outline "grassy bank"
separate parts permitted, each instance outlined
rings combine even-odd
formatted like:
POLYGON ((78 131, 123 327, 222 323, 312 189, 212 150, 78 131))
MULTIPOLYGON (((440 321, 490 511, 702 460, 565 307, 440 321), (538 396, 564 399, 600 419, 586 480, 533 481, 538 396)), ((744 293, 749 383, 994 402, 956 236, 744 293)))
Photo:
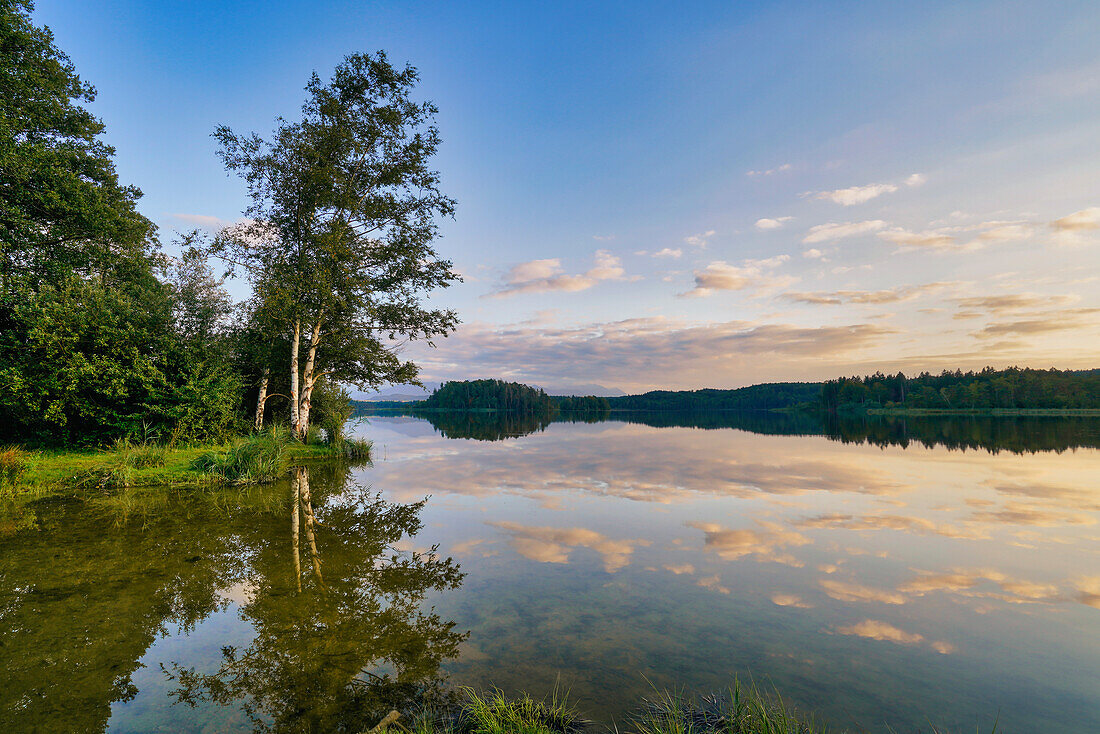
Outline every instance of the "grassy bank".
POLYGON ((82 491, 106 491, 117 488, 154 486, 195 487, 223 484, 242 485, 271 482, 283 476, 289 467, 312 461, 335 460, 368 461, 372 445, 366 440, 341 438, 334 441, 324 441, 314 434, 305 442, 292 441, 286 431, 277 429, 236 439, 224 444, 169 446, 120 440, 106 450, 28 450, 18 447, 0 447, 0 497, 34 497, 82 491))
MULTIPOLYGON (((428 710, 405 716, 393 711, 368 731, 372 733, 387 732, 411 734, 580 734, 584 732, 605 732, 617 734, 824 734, 829 731, 838 734, 849 730, 832 728, 790 705, 775 691, 762 690, 755 685, 745 686, 736 680, 728 690, 710 696, 696 697, 664 692, 642 701, 631 715, 609 727, 587 721, 566 701, 557 697, 538 701, 524 695, 509 699, 498 691, 483 694, 470 689, 463 689, 459 702, 440 711, 428 710)), ((929 723, 928 734, 948 734, 929 723)), ((987 730, 994 734, 998 728, 996 721, 992 721, 987 730)))

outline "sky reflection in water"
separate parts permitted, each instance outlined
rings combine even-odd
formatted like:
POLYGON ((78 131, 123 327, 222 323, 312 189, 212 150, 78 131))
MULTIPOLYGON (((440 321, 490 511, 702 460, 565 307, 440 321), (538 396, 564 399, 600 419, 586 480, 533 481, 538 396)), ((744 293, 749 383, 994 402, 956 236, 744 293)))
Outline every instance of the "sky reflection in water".
POLYGON ((401 501, 432 495, 424 516, 431 539, 458 559, 468 575, 462 591, 439 600, 439 609, 473 632, 460 657, 448 667, 456 681, 516 689, 549 690, 560 678, 596 715, 622 715, 616 701, 637 699, 654 685, 706 690, 721 685, 735 674, 771 681, 798 702, 819 709, 838 725, 926 727, 926 716, 948 727, 991 724, 998 711, 1010 731, 1100 731, 1100 504, 1100 451, 1090 448, 1038 453, 846 444, 820 436, 790 436, 619 423, 555 424, 518 439, 491 442, 446 440, 418 419, 375 417, 361 430, 376 440, 380 459, 361 478, 401 501))
POLYGON ((794 703, 818 711, 835 725, 910 731, 931 721, 952 731, 989 730, 998 713, 1003 731, 1090 732, 1100 730, 1100 471, 1094 432, 1078 443, 1064 427, 1050 427, 1037 447, 1082 445, 1072 450, 1026 453, 950 450, 944 446, 845 443, 825 437, 623 423, 551 423, 528 435, 489 441, 447 439, 423 419, 373 416, 358 432, 375 439, 376 463, 346 473, 312 470, 311 525, 299 485, 285 483, 214 503, 190 497, 34 507, 37 530, 8 531, 0 550, 0 662, 7 674, 0 715, 26 730, 197 731, 298 731, 341 723, 360 726, 391 703, 440 693, 440 682, 545 693, 565 687, 589 716, 616 720, 656 686, 710 692, 739 675, 776 686, 794 703))

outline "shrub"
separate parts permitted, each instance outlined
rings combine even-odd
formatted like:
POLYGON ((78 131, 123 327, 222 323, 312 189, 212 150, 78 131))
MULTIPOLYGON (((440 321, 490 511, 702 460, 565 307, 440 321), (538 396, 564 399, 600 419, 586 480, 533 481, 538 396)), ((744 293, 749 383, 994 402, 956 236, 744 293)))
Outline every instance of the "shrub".
POLYGON ((5 487, 10 487, 11 493, 19 481, 27 471, 30 465, 31 454, 23 449, 13 446, 0 447, 0 495, 2 495, 5 487))

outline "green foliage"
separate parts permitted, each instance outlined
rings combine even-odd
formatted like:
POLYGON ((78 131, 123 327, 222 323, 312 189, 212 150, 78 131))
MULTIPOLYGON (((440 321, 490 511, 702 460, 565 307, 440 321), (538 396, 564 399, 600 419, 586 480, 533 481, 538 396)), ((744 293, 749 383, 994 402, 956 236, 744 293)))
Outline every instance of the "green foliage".
POLYGON ((372 454, 373 442, 366 439, 344 437, 331 445, 338 456, 352 462, 365 462, 370 461, 372 454))
POLYGON ((880 407, 914 409, 962 410, 1100 409, 1100 370, 1072 371, 1022 369, 1014 367, 1000 371, 987 367, 979 372, 945 371, 938 375, 924 373, 910 378, 901 373, 891 376, 880 373, 862 377, 841 378, 822 384, 819 400, 822 408, 832 412, 848 407, 875 408, 880 407))
POLYGON ((816 402, 821 391, 821 383, 765 383, 731 390, 705 389, 690 391, 653 391, 642 394, 607 398, 609 407, 614 410, 766 410, 789 409, 816 402))
POLYGON ((288 463, 287 448, 290 441, 289 433, 283 428, 276 427, 267 431, 233 441, 225 451, 210 451, 196 458, 191 465, 194 470, 212 475, 223 482, 231 484, 252 484, 273 482, 286 474, 288 463))
POLYGON ((343 440, 346 424, 353 414, 353 407, 349 391, 333 381, 322 379, 315 388, 312 397, 311 422, 324 431, 326 441, 331 444, 337 444, 343 440))
POLYGON ((113 162, 114 149, 100 139, 105 125, 81 105, 94 101, 95 88, 79 79, 69 58, 54 45, 51 31, 34 26, 29 17, 34 5, 27 0, 4 0, 0 5, 0 66, 3 70, 3 92, 0 96, 0 289, 6 296, 18 287, 56 280, 57 273, 100 273, 118 260, 139 256, 154 226, 134 209, 140 190, 119 184, 113 162))
POLYGON ((542 390, 521 384, 496 380, 483 379, 468 381, 453 381, 444 383, 438 388, 422 403, 421 407, 431 410, 496 410, 530 414, 550 412, 553 400, 542 390))

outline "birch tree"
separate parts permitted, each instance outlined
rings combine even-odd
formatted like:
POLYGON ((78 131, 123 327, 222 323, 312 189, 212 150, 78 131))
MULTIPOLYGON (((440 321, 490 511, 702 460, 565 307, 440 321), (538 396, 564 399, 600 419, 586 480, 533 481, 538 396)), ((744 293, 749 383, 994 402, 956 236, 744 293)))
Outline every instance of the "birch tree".
POLYGON ((226 168, 243 176, 251 199, 244 222, 221 233, 213 249, 232 266, 245 269, 256 293, 278 313, 290 342, 289 386, 292 428, 297 436, 304 436, 309 424, 311 398, 318 381, 328 376, 366 388, 389 382, 416 382, 417 367, 399 357, 399 348, 409 340, 445 337, 458 324, 455 312, 425 307, 423 295, 458 279, 450 264, 433 249, 440 217, 453 215, 454 201, 440 191, 440 176, 430 165, 440 141, 433 104, 411 99, 419 75, 411 65, 395 70, 383 52, 347 56, 326 84, 315 73, 308 83, 299 121, 278 120, 271 138, 238 134, 223 125, 214 132, 226 168))

